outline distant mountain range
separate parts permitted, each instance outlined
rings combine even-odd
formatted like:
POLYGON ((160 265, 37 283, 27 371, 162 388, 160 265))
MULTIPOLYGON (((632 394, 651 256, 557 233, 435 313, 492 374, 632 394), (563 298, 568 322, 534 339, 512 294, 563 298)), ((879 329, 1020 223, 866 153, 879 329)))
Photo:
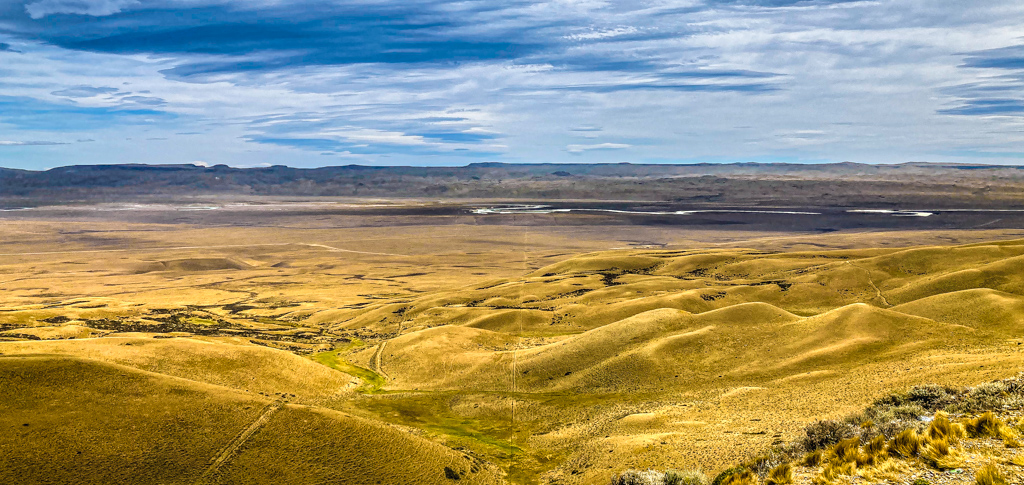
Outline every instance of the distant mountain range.
POLYGON ((25 203, 91 200, 127 200, 140 198, 213 195, 519 199, 542 200, 565 199, 646 201, 706 205, 815 205, 889 207, 915 205, 922 207, 1024 207, 1024 167, 1008 166, 915 163, 875 165, 851 163, 813 164, 740 163, 660 164, 524 164, 478 163, 460 167, 375 167, 354 165, 304 169, 281 166, 242 169, 219 165, 208 167, 193 165, 79 165, 36 171, 0 168, 0 199, 25 203))

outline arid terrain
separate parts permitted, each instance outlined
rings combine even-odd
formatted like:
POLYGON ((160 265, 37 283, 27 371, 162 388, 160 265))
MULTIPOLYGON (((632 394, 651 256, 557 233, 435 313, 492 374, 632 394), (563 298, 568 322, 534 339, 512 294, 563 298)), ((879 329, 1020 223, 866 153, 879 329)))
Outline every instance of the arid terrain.
POLYGON ((925 383, 965 386, 1013 376, 1024 367, 1024 214, 1009 202, 996 207, 923 205, 894 207, 782 204, 778 206, 685 206, 668 200, 647 202, 248 196, 233 194, 166 200, 35 202, 0 212, 0 475, 1 483, 603 483, 625 469, 699 469, 710 475, 799 437, 808 423, 849 414, 894 391, 925 383))

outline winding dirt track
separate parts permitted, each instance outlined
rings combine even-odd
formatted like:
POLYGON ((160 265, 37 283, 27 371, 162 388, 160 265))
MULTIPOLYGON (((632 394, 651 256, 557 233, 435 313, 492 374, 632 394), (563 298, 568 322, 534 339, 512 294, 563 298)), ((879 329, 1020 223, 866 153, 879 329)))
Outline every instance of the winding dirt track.
POLYGON ((384 379, 388 379, 390 377, 383 371, 382 364, 382 355, 385 347, 387 343, 386 339, 380 343, 377 347, 370 361, 371 370, 381 375, 384 379))
POLYGON ((266 406, 260 416, 241 432, 221 450, 201 476, 197 483, 202 484, 210 484, 215 483, 215 478, 220 468, 237 453, 239 449, 249 438, 269 421, 276 411, 280 409, 284 404, 284 400, 279 398, 266 406))

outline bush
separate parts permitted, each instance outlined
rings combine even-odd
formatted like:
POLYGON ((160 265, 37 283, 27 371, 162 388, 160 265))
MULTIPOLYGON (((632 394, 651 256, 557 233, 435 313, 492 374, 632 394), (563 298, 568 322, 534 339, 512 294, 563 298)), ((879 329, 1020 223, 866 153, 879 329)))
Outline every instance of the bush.
POLYGON ((836 443, 844 439, 850 438, 858 434, 856 427, 848 422, 832 420, 820 420, 813 423, 805 428, 805 435, 801 442, 802 446, 807 450, 814 450, 821 449, 836 443))
POLYGON ((917 405, 932 412, 942 409, 957 401, 958 397, 963 394, 963 390, 953 387, 943 386, 936 384, 927 384, 920 386, 915 386, 907 393, 906 398, 909 403, 917 405))
POLYGON ((614 485, 663 485, 665 475, 654 470, 639 471, 637 470, 627 470, 617 475, 612 477, 611 484, 614 485))
POLYGON ((664 473, 663 481, 664 485, 709 485, 708 479, 703 472, 691 470, 683 471, 669 470, 664 473))

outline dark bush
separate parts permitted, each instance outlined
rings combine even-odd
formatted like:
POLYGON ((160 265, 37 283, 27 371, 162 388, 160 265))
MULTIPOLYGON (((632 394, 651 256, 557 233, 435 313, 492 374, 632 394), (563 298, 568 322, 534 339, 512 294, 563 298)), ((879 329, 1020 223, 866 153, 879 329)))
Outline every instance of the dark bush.
POLYGON ((820 420, 808 425, 805 429, 805 435, 801 442, 804 449, 809 450, 815 450, 823 448, 839 442, 844 439, 858 435, 857 428, 849 422, 832 420, 820 420))

